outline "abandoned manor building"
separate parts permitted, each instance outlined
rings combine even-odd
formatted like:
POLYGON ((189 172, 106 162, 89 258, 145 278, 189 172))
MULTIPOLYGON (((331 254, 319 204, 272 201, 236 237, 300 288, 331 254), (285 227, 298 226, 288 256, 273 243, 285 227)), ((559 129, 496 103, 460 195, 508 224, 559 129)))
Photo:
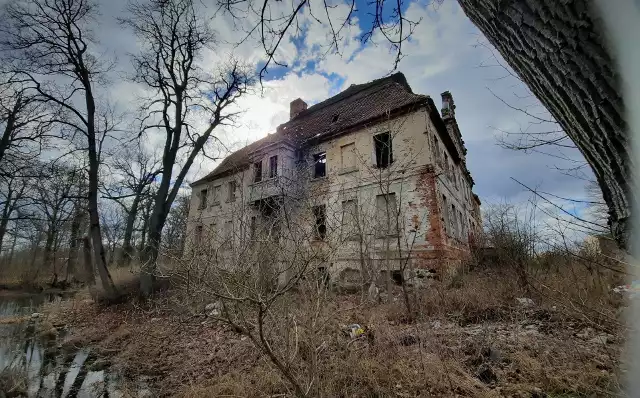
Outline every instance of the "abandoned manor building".
POLYGON ((311 106, 299 98, 290 102, 290 119, 265 137, 232 153, 207 175, 192 183, 192 194, 187 228, 188 240, 186 251, 213 253, 228 262, 252 245, 277 245, 287 239, 295 241, 295 246, 326 247, 326 256, 318 259, 317 267, 334 278, 341 278, 346 273, 358 273, 369 263, 382 272, 387 267, 398 270, 410 263, 411 269, 425 269, 437 272, 454 267, 468 257, 481 226, 480 199, 473 192, 474 182, 466 164, 466 150, 456 119, 454 100, 450 92, 442 92, 440 111, 430 96, 413 93, 402 72, 366 83, 352 85, 337 95, 311 106))

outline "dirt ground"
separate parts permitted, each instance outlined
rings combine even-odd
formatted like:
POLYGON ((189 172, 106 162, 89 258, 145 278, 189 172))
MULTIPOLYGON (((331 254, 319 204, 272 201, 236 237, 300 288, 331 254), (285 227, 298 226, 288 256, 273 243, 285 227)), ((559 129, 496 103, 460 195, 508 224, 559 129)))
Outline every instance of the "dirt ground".
MULTIPOLYGON (((557 308, 517 303, 483 309, 483 315, 463 316, 459 313, 429 315, 413 324, 405 324, 398 315, 399 303, 364 305, 358 295, 337 295, 329 304, 332 317, 324 329, 326 334, 313 385, 315 396, 372 397, 456 396, 461 397, 554 397, 613 396, 619 393, 621 340, 620 333, 603 330, 577 317, 568 316, 557 308), (349 323, 359 323, 366 328, 367 334, 354 340, 340 331, 349 323)), ((66 323, 71 333, 64 344, 80 347, 91 347, 130 379, 145 375, 157 396, 293 396, 285 381, 248 338, 235 332, 229 327, 207 317, 203 312, 186 315, 166 304, 168 300, 143 303, 131 302, 106 307, 94 304, 90 299, 76 299, 53 311, 58 321, 66 323)), ((302 348, 298 361, 306 360, 302 348)))

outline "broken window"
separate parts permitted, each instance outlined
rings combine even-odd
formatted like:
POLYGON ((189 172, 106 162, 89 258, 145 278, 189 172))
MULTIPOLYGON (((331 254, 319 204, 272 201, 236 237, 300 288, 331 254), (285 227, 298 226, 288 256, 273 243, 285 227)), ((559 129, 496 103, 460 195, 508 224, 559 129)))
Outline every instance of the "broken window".
POLYGON ((259 161, 254 163, 254 182, 256 183, 262 181, 262 161, 259 161))
POLYGON ((215 186, 213 192, 212 204, 215 205, 219 204, 220 201, 220 197, 221 185, 217 185, 219 186, 215 186))
POLYGON ((202 189, 200 192, 200 200, 199 209, 204 209, 207 207, 207 203, 208 189, 202 189))
POLYGON ((354 199, 350 200, 344 201, 342 203, 343 216, 342 214, 342 225, 344 237, 348 239, 356 237, 358 232, 357 223, 357 201, 354 199))
POLYGON ((194 242, 196 246, 199 246, 201 244, 202 240, 203 230, 203 226, 201 225, 199 225, 195 227, 194 242))
POLYGON ((432 148, 434 159, 435 162, 440 163, 440 158, 439 143, 438 139, 436 135, 434 135, 433 138, 433 146, 432 148))
POLYGON ((356 168, 355 147, 355 143, 351 143, 341 147, 341 169, 344 171, 354 170, 356 168))
POLYGON ((454 204, 452 204, 451 207, 451 219, 452 227, 451 231, 453 236, 457 237, 459 236, 459 232, 457 219, 456 208, 454 204))
POLYGON ((230 202, 234 202, 236 199, 236 181, 229 181, 228 184, 228 194, 227 201, 230 202))
POLYGON ((378 223, 378 227, 379 235, 394 235, 398 233, 398 223, 396 201, 395 193, 390 193, 386 195, 376 195, 376 215, 378 223))
POLYGON ((392 138, 390 132, 378 134, 373 137, 374 139, 375 155, 376 167, 381 168, 385 168, 389 166, 393 162, 392 145, 392 138))
POLYGON ((444 226, 445 233, 448 233, 450 229, 449 220, 449 212, 447 200, 446 196, 443 193, 442 198, 442 219, 444 226))
POLYGON ((325 205, 321 205, 313 207, 313 212, 315 220, 315 233, 316 239, 323 240, 325 239, 327 230, 326 225, 326 209, 325 205))
POLYGON ((326 177, 326 152, 320 152, 322 153, 315 154, 314 157, 314 178, 326 177))
POLYGON ((269 158, 269 178, 273 178, 277 177, 278 173, 278 156, 276 155, 269 158))
POLYGON ((391 271, 391 277, 394 283, 398 285, 402 285, 404 282, 403 274, 402 271, 398 270, 395 270, 391 271))

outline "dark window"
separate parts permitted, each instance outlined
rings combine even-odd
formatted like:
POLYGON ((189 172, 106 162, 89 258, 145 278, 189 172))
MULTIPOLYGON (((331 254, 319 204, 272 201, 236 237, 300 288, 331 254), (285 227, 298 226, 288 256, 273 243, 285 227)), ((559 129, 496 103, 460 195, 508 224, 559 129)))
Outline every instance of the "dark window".
POLYGON ((199 209, 205 209, 207 206, 207 202, 208 190, 206 189, 202 189, 200 192, 200 204, 199 209))
POLYGON ((444 224, 444 227, 445 233, 448 233, 450 229, 449 220, 449 210, 446 196, 442 194, 442 220, 444 224))
POLYGON ((260 182, 262 179, 262 161, 261 161, 254 163, 254 182, 260 182))
POLYGON ((278 165, 278 155, 270 157, 269 162, 269 178, 273 178, 277 177, 278 173, 277 171, 278 165))
POLYGON ((314 178, 326 177, 326 152, 322 152, 315 155, 314 156, 314 178))
POLYGON ((320 240, 324 240, 326 236, 326 209, 325 205, 322 205, 313 207, 313 212, 315 220, 315 230, 316 238, 320 240))
POLYGON ((385 168, 389 166, 393 162, 392 145, 392 138, 389 132, 385 133, 382 133, 374 136, 374 140, 376 161, 376 166, 379 168, 385 168))
POLYGON ((391 277, 395 284, 400 285, 402 285, 404 281, 403 275, 402 271, 396 270, 392 271, 391 272, 391 277))
POLYGON ((227 200, 230 202, 234 202, 236 199, 236 182, 234 181, 229 181, 228 186, 228 196, 227 200))

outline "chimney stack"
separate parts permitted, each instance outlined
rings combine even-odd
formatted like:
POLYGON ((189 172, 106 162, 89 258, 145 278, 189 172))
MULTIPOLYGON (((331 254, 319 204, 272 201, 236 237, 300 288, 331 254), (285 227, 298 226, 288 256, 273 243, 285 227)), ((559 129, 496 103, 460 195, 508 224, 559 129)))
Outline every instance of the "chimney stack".
POLYGON ((308 108, 307 103, 302 100, 302 99, 298 98, 290 103, 290 120, 294 118, 299 114, 308 108))
POLYGON ((449 91, 446 91, 441 94, 442 102, 442 106, 441 113, 443 120, 451 119, 455 119, 455 108, 454 101, 452 95, 449 91))

